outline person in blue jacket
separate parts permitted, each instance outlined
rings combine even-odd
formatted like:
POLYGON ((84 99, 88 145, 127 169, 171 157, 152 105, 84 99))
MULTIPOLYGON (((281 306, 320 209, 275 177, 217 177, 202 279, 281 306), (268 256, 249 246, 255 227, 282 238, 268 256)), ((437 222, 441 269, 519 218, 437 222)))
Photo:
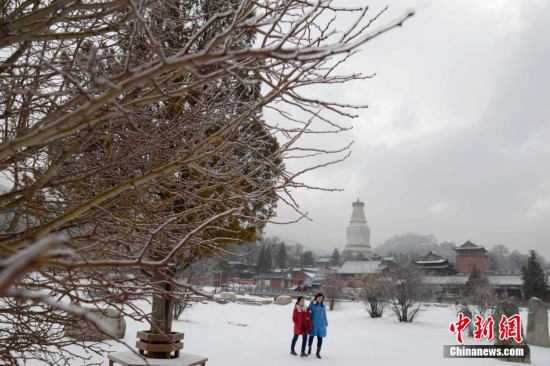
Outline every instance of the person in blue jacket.
POLYGON ((323 338, 326 337, 328 324, 326 313, 326 308, 324 304, 324 296, 321 292, 315 295, 313 300, 308 307, 311 313, 312 324, 313 328, 309 333, 308 348, 308 354, 311 354, 311 350, 313 341, 315 336, 317 337, 317 350, 316 354, 317 358, 321 358, 320 354, 323 338))

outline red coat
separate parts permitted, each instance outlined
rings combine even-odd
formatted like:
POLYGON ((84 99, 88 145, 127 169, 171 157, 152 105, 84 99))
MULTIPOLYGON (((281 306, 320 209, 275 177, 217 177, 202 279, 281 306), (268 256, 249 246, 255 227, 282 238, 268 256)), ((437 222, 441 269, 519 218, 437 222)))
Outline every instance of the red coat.
POLYGON ((303 335, 307 335, 312 329, 311 313, 307 307, 305 311, 299 311, 295 305, 292 318, 294 325, 294 334, 303 335))

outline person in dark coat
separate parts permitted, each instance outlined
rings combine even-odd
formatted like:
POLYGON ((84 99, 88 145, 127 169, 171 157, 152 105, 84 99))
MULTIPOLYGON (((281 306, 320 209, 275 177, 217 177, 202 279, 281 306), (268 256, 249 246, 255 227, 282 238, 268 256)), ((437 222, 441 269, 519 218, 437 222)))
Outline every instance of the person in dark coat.
POLYGON ((305 305, 305 300, 302 296, 298 297, 298 298, 294 308, 293 313, 292 319, 294 324, 294 334, 291 345, 291 355, 297 355, 294 349, 297 341, 300 335, 302 336, 301 357, 306 357, 309 355, 305 353, 308 332, 312 329, 311 319, 311 315, 309 309, 305 305))
POLYGON ((311 313, 312 325, 312 329, 309 333, 308 351, 308 355, 311 354, 311 350, 313 341, 315 336, 317 337, 317 349, 316 354, 317 358, 321 358, 320 354, 323 338, 326 337, 327 333, 328 322, 326 314, 326 309, 324 303, 324 296, 321 292, 315 295, 313 300, 308 307, 311 313))

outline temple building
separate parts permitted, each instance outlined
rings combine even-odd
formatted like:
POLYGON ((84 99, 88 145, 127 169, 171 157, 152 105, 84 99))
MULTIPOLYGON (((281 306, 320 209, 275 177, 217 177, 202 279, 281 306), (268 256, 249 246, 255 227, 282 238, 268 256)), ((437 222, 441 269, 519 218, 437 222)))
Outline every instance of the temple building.
POLYGON ((413 262, 416 267, 423 270, 426 275, 435 275, 440 276, 455 275, 457 271, 452 263, 450 263, 448 259, 442 257, 430 251, 428 254, 421 259, 413 262))
POLYGON ((458 247, 452 248, 457 252, 456 265, 457 269, 459 273, 464 274, 468 274, 472 272, 474 267, 478 268, 481 272, 485 272, 487 269, 487 256, 486 254, 487 250, 482 246, 477 245, 469 241, 458 247))
POLYGON ((349 226, 347 227, 346 236, 346 245, 342 253, 344 258, 348 260, 363 260, 369 258, 373 253, 370 243, 370 229, 367 225, 366 217, 364 211, 364 203, 358 200, 352 203, 352 214, 349 226))

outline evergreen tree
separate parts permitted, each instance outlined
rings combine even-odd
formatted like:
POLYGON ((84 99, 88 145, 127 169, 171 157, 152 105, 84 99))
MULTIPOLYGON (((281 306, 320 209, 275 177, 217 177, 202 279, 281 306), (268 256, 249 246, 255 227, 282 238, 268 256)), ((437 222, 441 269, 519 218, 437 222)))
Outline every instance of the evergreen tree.
POLYGON ((276 262, 276 266, 282 269, 282 268, 286 268, 288 264, 288 255, 286 247, 287 246, 283 243, 282 242, 277 253, 276 262))
POLYGON ((303 253, 302 264, 304 266, 309 266, 314 264, 314 259, 313 252, 311 251, 307 251, 303 253))
POLYGON ((257 272, 258 274, 261 273, 264 265, 265 259, 265 248, 262 246, 258 255, 257 264, 256 262, 257 272))
POLYGON ((340 262, 340 253, 338 249, 339 248, 334 248, 334 250, 331 257, 331 263, 334 265, 338 265, 340 262))
MULTIPOLYGON (((131 223, 139 211, 139 218, 157 228, 161 216, 177 217, 179 225, 163 227, 164 240, 157 234, 152 241, 142 237, 133 239, 147 249, 147 256, 154 261, 162 261, 170 254, 179 236, 183 236, 199 223, 231 209, 241 209, 239 216, 233 215, 195 236, 205 241, 215 239, 217 248, 224 249, 236 239, 240 242, 254 240, 274 213, 277 196, 272 189, 276 170, 283 163, 279 158, 259 168, 258 161, 268 161, 275 156, 280 145, 264 124, 261 108, 249 114, 251 106, 261 99, 260 84, 255 82, 259 74, 252 69, 242 68, 231 73, 231 75, 185 93, 172 95, 155 103, 138 106, 133 110, 96 127, 94 138, 68 157, 57 171, 62 176, 72 176, 71 183, 50 188, 50 193, 71 202, 87 202, 131 177, 144 175, 178 156, 193 154, 198 145, 226 128, 231 121, 244 116, 238 128, 218 140, 224 143, 223 153, 196 160, 191 164, 179 164, 148 185, 141 185, 142 189, 117 197, 115 204, 101 210, 113 213, 123 221, 131 223), (147 135, 148 143, 140 144, 127 136, 133 129, 147 135), (249 198, 253 192, 267 192, 255 201, 249 198), (247 178, 235 185, 233 174, 247 178), (209 204, 212 196, 220 199, 217 204, 209 204), (106 161, 124 161, 124 164, 106 164, 106 161), (201 116, 206 107, 209 118, 201 116)), ((223 12, 236 3, 230 1, 202 2, 194 0, 185 6, 176 1, 168 0, 150 9, 150 19, 162 19, 167 21, 149 21, 150 33, 163 45, 167 57, 179 52, 199 29, 209 24, 196 40, 195 48, 202 51, 232 23, 228 16, 212 22, 212 14, 223 12), (182 23, 190 32, 182 31, 182 23)), ((166 296, 153 296, 152 306, 151 333, 171 333, 172 319, 170 310, 174 297, 169 295, 173 288, 164 279, 171 278, 179 271, 185 270, 193 261, 174 258, 170 264, 173 269, 153 272, 149 282, 166 296)), ((147 47, 150 42, 143 29, 132 42, 133 27, 126 24, 125 30, 116 35, 120 50, 139 53, 141 57, 121 58, 110 58, 105 65, 111 73, 121 73, 127 67, 136 68, 159 52, 155 48, 147 47)), ((126 227, 114 231, 108 215, 93 217, 94 233, 88 237, 90 242, 108 237, 110 247, 101 254, 117 253, 128 250, 122 232, 147 233, 147 230, 136 230, 126 227)), ((234 41, 224 47, 232 52, 253 47, 256 33, 252 28, 235 33, 234 41)), ((77 135, 55 141, 47 152, 50 159, 54 159, 83 136, 77 135)), ((170 90, 193 79, 192 74, 182 73, 170 77, 166 87, 170 90)), ((197 68, 197 73, 206 74, 223 69, 225 65, 210 64, 197 68)), ((190 249, 191 258, 204 258, 212 253, 203 247, 190 249)), ((122 97, 128 102, 142 92, 132 91, 122 97)), ((143 84, 143 93, 149 87, 143 84)), ((48 207, 46 212, 56 211, 48 207)))
POLYGON ((523 283, 523 288, 526 298, 537 297, 544 300, 548 294, 548 279, 541 267, 541 266, 537 258, 537 253, 532 249, 526 265, 522 266, 521 270, 523 283))
POLYGON ((266 270, 267 272, 271 272, 273 266, 272 259, 272 255, 271 248, 267 247, 266 250, 265 258, 266 266, 266 270))
POLYGON ((262 246, 259 256, 257 265, 258 273, 263 273, 270 272, 271 270, 272 265, 271 260, 271 253, 268 247, 264 246, 262 246))

